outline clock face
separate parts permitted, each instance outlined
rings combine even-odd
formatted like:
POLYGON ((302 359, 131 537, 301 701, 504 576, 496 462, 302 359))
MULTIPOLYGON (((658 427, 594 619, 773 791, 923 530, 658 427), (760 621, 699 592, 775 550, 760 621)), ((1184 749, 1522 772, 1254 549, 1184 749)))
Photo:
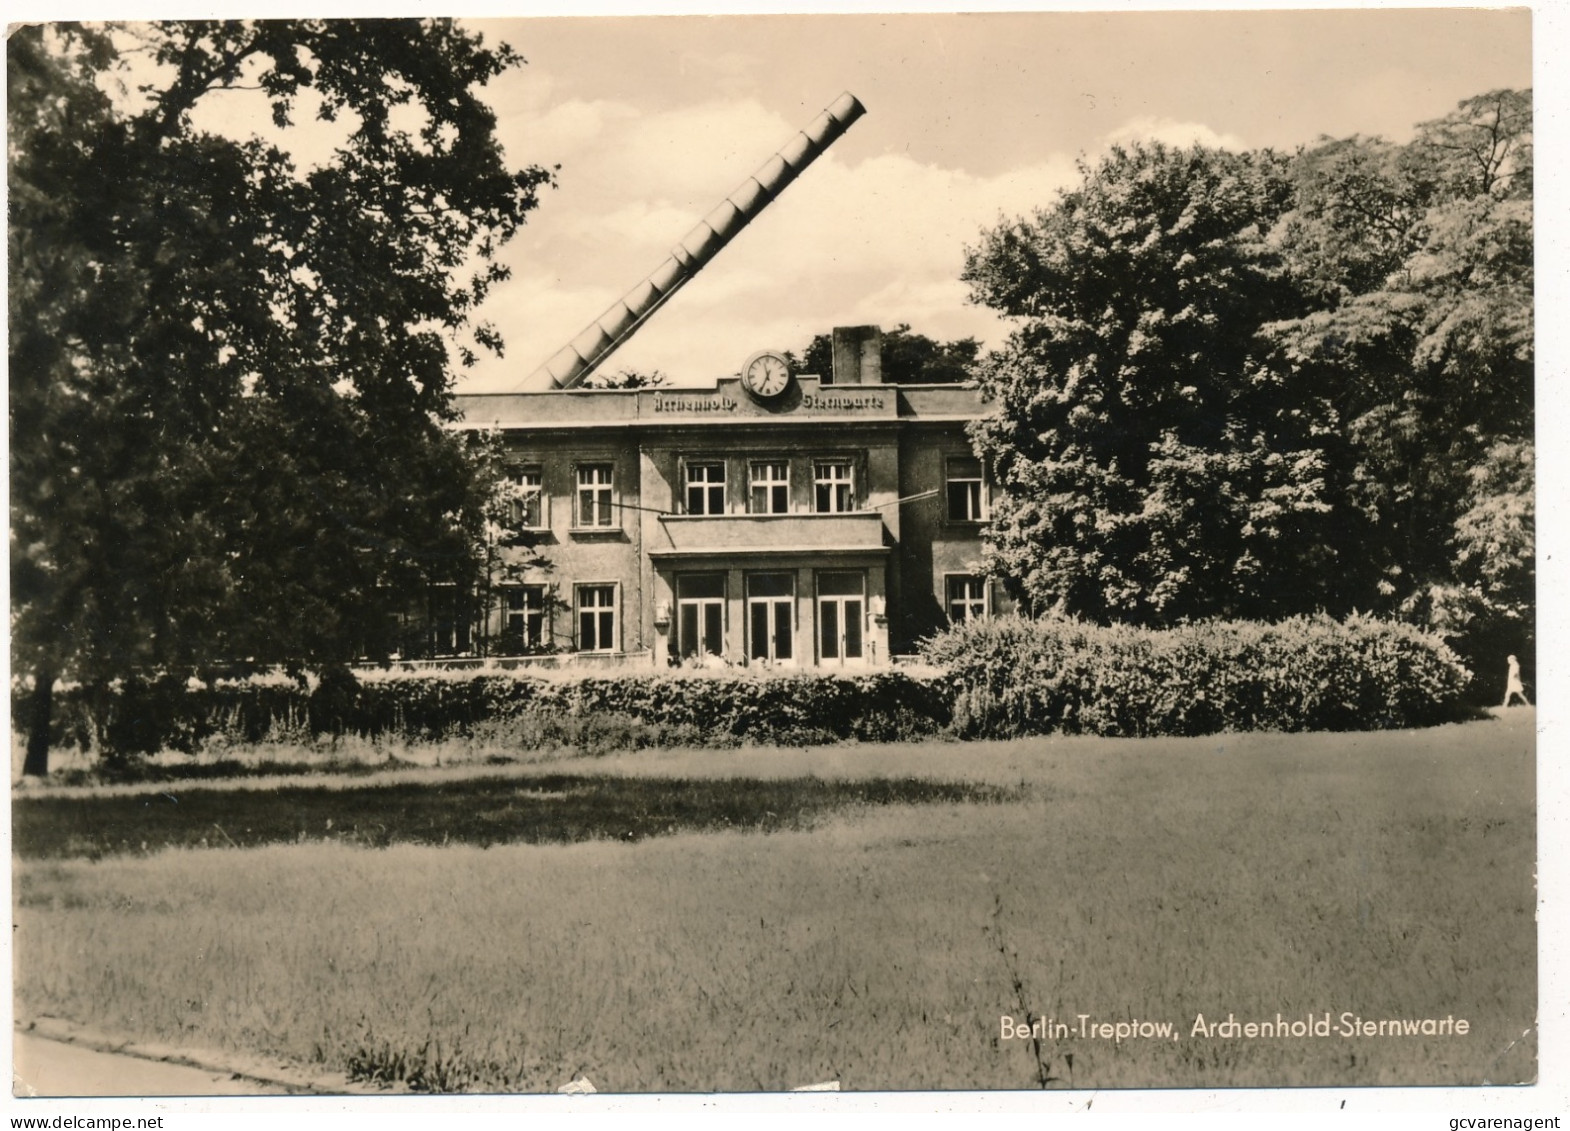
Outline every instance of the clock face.
POLYGON ((771 398, 779 395, 785 391, 790 381, 790 371, 785 359, 776 353, 762 352, 751 357, 742 370, 742 380, 748 390, 758 397, 771 398))

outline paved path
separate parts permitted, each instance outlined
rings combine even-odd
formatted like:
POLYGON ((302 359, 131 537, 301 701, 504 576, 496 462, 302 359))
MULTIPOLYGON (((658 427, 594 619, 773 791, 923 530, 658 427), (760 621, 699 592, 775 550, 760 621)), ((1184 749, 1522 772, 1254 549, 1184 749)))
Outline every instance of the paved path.
POLYGON ((13 1033, 13 1095, 20 1097, 82 1096, 280 1095, 289 1093, 285 1087, 235 1076, 228 1072, 208 1070, 93 1049, 18 1031, 13 1033))

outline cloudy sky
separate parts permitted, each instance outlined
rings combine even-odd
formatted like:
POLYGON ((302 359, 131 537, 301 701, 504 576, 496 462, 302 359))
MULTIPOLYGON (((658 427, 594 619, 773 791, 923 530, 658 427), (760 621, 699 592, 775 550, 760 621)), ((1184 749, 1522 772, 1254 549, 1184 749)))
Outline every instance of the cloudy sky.
MULTIPOLYGON (((868 112, 603 366, 602 372, 661 370, 677 385, 708 385, 760 348, 797 349, 836 325, 905 323, 935 338, 973 336, 996 346, 1008 330, 989 310, 969 304, 961 275, 966 247, 997 221, 1045 206, 1109 145, 1139 139, 1290 150, 1322 136, 1377 135, 1405 141, 1417 123, 1442 116, 1466 97, 1500 87, 1532 86, 1532 16, 1526 9, 1451 8, 1302 10, 539 17, 466 21, 490 39, 508 41, 529 61, 488 88, 510 163, 558 167, 557 180, 503 256, 514 272, 482 311, 506 339, 505 357, 488 357, 460 378, 460 393, 523 388, 533 370, 663 262, 685 233, 845 90, 856 94, 868 112)), ((197 116, 203 126, 235 134, 267 127, 259 95, 209 99, 197 116)), ((304 165, 329 154, 333 137, 301 130, 284 142, 304 165)))
POLYGON ((933 337, 975 336, 995 344, 1006 330, 987 310, 970 305, 959 277, 966 246, 1002 215, 1026 214, 1076 178, 1075 158, 1136 137, 1290 149, 1322 135, 1379 134, 1399 141, 1464 98, 1499 86, 1531 86, 1531 20, 1525 10, 1389 9, 1325 11, 726 16, 491 20, 471 25, 518 48, 529 64, 490 88, 510 160, 559 166, 558 181, 505 254, 515 277, 492 297, 487 312, 508 341, 506 355, 468 372, 461 392, 517 388, 533 369, 657 266, 696 222, 845 89, 857 94, 869 112, 606 364, 605 371, 660 369, 680 384, 707 384, 761 347, 798 348, 833 325, 906 322, 933 337))

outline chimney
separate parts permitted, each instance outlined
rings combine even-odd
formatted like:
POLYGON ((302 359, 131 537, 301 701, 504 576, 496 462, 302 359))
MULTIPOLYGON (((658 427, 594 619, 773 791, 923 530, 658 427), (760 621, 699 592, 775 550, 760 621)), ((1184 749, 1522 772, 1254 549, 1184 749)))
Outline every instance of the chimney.
POLYGON ((875 325, 849 327, 835 327, 832 332, 833 371, 829 384, 842 385, 882 384, 881 363, 881 328, 875 325))

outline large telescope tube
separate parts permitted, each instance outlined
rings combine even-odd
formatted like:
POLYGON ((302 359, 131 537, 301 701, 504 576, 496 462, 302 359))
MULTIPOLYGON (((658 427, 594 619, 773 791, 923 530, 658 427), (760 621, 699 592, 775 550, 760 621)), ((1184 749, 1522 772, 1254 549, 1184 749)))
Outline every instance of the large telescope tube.
POLYGON ((665 262, 606 311, 528 378, 522 389, 543 391, 571 388, 584 379, 643 324, 669 298, 707 263, 831 144, 866 112, 861 103, 847 91, 704 218, 674 249, 665 262))

